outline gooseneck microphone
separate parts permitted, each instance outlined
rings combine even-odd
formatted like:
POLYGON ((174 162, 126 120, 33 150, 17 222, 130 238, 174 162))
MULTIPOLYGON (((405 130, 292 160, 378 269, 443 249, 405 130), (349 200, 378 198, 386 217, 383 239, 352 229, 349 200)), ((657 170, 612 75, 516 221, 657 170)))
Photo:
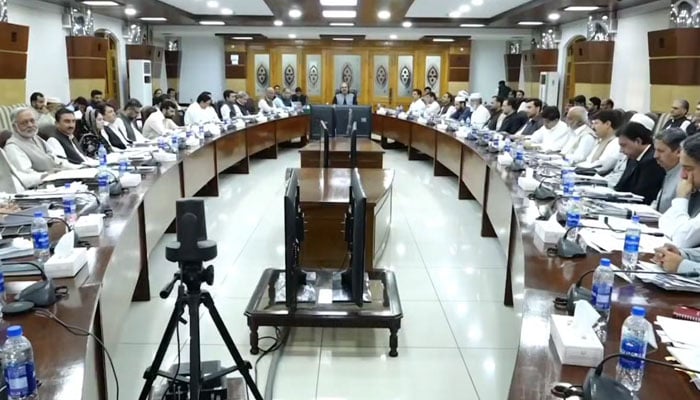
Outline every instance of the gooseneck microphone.
MULTIPOLYGON (((579 224, 578 226, 567 228, 564 234, 557 243, 556 250, 557 257, 568 259, 575 258, 581 258, 586 256, 586 252, 583 247, 574 241, 567 239, 567 237, 570 231, 575 228, 586 228, 600 230, 606 230, 621 233, 625 232, 608 226, 606 227, 589 227, 579 224)), ((640 232, 640 235, 647 235, 657 237, 662 237, 665 235, 660 232, 640 232)), ((607 220, 604 221, 607 225, 607 220)))
POLYGON ((584 400, 632 400, 636 398, 626 387, 616 380, 602 375, 604 364, 611 359, 622 357, 634 360, 642 361, 672 369, 676 369, 692 373, 700 374, 700 372, 680 365, 676 365, 643 357, 619 353, 615 353, 604 358, 595 369, 590 370, 583 384, 582 393, 584 400))
MULTIPOLYGON (((567 292, 566 298, 559 298, 555 299, 555 307, 558 309, 566 309, 567 313, 572 316, 574 315, 576 301, 580 300, 591 301, 592 293, 590 289, 582 287, 582 282, 585 277, 595 272, 595 269, 591 269, 581 275, 575 284, 572 284, 567 292)), ((635 274, 671 275, 689 278, 696 278, 700 277, 700 272, 693 271, 684 273, 660 271, 638 271, 614 271, 617 272, 629 272, 635 274)))

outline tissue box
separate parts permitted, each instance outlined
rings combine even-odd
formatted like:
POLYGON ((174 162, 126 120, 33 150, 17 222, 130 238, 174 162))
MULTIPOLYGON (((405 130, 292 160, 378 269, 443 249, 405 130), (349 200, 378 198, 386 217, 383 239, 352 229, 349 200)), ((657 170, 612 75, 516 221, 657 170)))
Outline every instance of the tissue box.
POLYGON ((558 356, 562 364, 589 367, 596 367, 604 357, 604 348, 592 328, 590 327, 585 331, 583 335, 574 328, 573 323, 574 317, 562 315, 551 315, 551 337, 555 345, 558 356))
POLYGON ((47 276, 52 279, 65 278, 73 278, 87 262, 87 248, 74 248, 68 257, 58 257, 54 255, 47 260, 44 266, 45 271, 47 276))
POLYGON ((132 188, 138 186, 141 182, 142 179, 140 174, 126 173, 124 173, 119 179, 120 182, 123 188, 132 188))
POLYGON ((398 119, 406 120, 408 118, 408 114, 404 112, 402 112, 398 114, 398 119))
POLYGON ((549 219, 545 221, 539 220, 535 221, 535 236, 545 243, 557 243, 560 238, 565 234, 565 228, 560 225, 556 220, 549 219))
POLYGON ((419 124, 425 125, 429 122, 428 121, 427 119, 423 117, 420 117, 415 121, 419 124))
POLYGON ((387 110, 384 108, 379 108, 376 112, 377 115, 385 115, 387 114, 387 110))
POLYGON ((102 233, 104 225, 104 220, 102 214, 88 214, 80 217, 76 222, 74 226, 74 230, 81 238, 98 236, 102 233))
POLYGON ((518 179, 518 183, 519 187, 525 191, 530 192, 534 191, 540 185, 539 181, 531 177, 523 176, 525 177, 519 177, 518 179))

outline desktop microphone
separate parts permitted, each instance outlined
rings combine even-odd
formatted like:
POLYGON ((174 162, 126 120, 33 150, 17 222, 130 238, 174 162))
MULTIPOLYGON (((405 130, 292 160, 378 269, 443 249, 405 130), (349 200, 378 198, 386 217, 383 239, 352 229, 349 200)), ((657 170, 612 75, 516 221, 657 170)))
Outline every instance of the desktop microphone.
POLYGON ((545 201, 558 199, 558 197, 554 190, 550 188, 543 186, 547 179, 542 179, 537 187, 528 197, 533 200, 545 201))
MULTIPOLYGON (((582 282, 585 277, 595 272, 596 269, 591 269, 580 276, 576 283, 571 285, 566 295, 566 298, 561 297, 555 298, 555 308, 560 309, 566 309, 568 315, 573 316, 574 314, 576 303, 579 300, 591 301, 592 293, 590 289, 582 287, 582 282)), ((661 271, 629 271, 630 273, 637 274, 669 275, 690 278, 696 278, 700 277, 700 272, 694 272, 696 271, 682 273, 661 271)), ((629 272, 627 271, 614 271, 617 272, 629 272)))
POLYGON ((632 400, 637 398, 632 392, 615 379, 608 377, 602 375, 604 365, 608 360, 621 357, 650 363, 669 368, 697 374, 700 374, 700 371, 695 370, 679 365, 671 364, 666 362, 654 360, 644 357, 640 357, 618 353, 615 353, 604 358, 595 369, 591 369, 587 375, 581 391, 578 395, 583 397, 584 400, 632 400))
MULTIPOLYGON (((604 223, 608 224, 608 227, 588 227, 580 225, 568 228, 557 243, 556 250, 557 257, 568 259, 586 257, 586 251, 579 244, 574 241, 567 239, 567 237, 570 231, 575 228, 585 228, 603 230, 607 230, 620 233, 624 232, 624 231, 613 229, 607 222, 607 218, 604 223)), ((641 232, 640 235, 648 235, 658 237, 662 237, 665 235, 660 232, 655 232, 651 233, 647 232, 641 232)))

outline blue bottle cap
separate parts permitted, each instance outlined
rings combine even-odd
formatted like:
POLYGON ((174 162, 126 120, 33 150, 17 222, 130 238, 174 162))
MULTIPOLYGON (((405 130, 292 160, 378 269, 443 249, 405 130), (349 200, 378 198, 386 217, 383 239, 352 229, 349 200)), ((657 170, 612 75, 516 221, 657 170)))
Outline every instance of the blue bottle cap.
POLYGON ((65 183, 64 186, 65 189, 70 189, 71 185, 70 183, 65 183))
POLYGON ((611 262, 610 259, 606 258, 601 258, 600 263, 601 266, 609 267, 611 266, 611 262))
POLYGON ((18 325, 14 325, 7 328, 7 336, 10 337, 17 337, 22 336, 23 332, 22 326, 18 325))
POLYGON ((43 212, 41 211, 35 211, 34 214, 34 218, 43 218, 43 212))
POLYGON ((644 317, 645 317, 646 313, 646 311, 643 307, 639 306, 633 306, 632 309, 631 313, 633 316, 644 317))
POLYGON ((638 215, 637 216, 636 214, 631 217, 632 222, 637 223, 639 223, 640 219, 638 215))

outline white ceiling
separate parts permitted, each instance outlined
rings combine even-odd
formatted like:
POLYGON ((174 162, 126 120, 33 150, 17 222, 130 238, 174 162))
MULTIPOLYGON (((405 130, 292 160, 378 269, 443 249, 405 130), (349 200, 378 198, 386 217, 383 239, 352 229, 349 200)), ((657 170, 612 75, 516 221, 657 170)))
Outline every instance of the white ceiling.
POLYGON ((494 16, 530 1, 531 0, 483 0, 483 4, 479 6, 472 5, 472 0, 414 0, 414 2, 408 11, 407 18, 444 18, 448 17, 450 12, 457 10, 462 5, 470 5, 471 10, 460 17, 465 18, 490 18, 494 16))
POLYGON ((222 8, 228 8, 234 11, 234 15, 241 15, 272 16, 272 13, 263 0, 216 0, 220 5, 216 8, 212 8, 207 5, 208 0, 161 0, 161 2, 174 6, 192 14, 199 15, 205 15, 220 14, 222 8))

